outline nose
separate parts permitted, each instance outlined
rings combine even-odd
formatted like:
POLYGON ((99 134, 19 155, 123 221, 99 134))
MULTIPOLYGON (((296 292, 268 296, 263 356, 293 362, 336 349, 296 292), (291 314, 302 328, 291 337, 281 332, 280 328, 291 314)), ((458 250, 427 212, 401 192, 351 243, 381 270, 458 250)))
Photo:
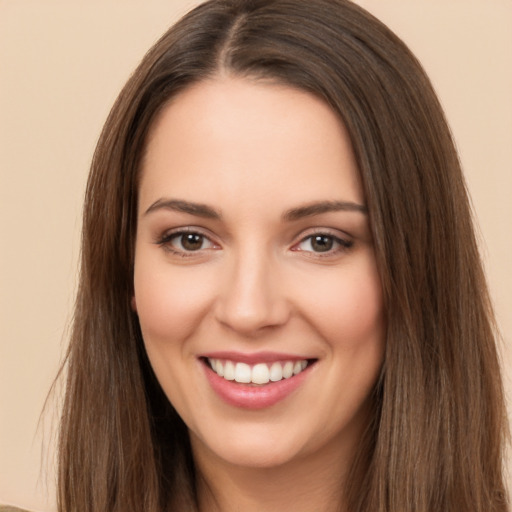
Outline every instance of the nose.
POLYGON ((214 308, 217 321, 227 328, 245 336, 256 337, 270 328, 274 328, 284 325, 290 317, 290 304, 283 292, 285 287, 279 274, 279 270, 270 255, 252 252, 248 254, 242 255, 233 258, 224 275, 222 285, 214 308))

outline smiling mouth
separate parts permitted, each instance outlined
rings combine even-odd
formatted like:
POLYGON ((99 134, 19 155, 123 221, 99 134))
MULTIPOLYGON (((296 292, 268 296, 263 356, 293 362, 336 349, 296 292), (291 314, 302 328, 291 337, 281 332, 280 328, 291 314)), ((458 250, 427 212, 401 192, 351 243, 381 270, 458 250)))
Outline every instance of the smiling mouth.
POLYGON ((270 363, 259 363, 252 365, 242 362, 237 362, 225 359, 217 359, 208 357, 202 359, 208 367, 220 377, 227 381, 231 381, 243 384, 251 384, 257 386, 262 386, 288 379, 301 373, 315 362, 317 359, 307 359, 292 361, 277 361, 270 363))

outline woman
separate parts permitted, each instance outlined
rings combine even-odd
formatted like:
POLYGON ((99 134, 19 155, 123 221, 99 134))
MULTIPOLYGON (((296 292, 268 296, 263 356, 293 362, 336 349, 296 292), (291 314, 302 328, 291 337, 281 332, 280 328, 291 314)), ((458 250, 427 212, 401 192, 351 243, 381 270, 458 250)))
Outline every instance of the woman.
POLYGON ((495 346, 492 313, 473 232, 468 201, 457 156, 441 109, 422 68, 399 39, 362 9, 344 0, 217 1, 203 3, 170 29, 148 53, 119 96, 103 130, 92 165, 85 204, 81 276, 72 338, 67 361, 68 381, 61 429, 59 495, 60 510, 200 510, 430 511, 441 510, 507 511, 501 459, 506 431, 503 397, 495 346))

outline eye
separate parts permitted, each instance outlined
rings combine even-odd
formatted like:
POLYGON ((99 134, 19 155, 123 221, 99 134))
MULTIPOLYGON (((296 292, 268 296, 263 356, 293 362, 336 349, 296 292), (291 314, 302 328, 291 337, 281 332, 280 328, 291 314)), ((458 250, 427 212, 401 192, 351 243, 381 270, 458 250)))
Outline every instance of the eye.
POLYGON ((181 234, 177 234, 172 237, 170 241, 171 245, 176 248, 187 251, 197 251, 211 246, 212 245, 207 238, 202 235, 198 233, 183 233, 181 234))
POLYGON ((302 239, 292 250, 301 251, 320 254, 325 253, 330 254, 334 254, 352 247, 353 242, 327 233, 315 233, 302 239))
POLYGON ((210 239, 201 233, 193 231, 186 231, 182 230, 169 233, 162 236, 163 237, 156 242, 169 251, 180 255, 185 256, 191 253, 218 247, 210 239))

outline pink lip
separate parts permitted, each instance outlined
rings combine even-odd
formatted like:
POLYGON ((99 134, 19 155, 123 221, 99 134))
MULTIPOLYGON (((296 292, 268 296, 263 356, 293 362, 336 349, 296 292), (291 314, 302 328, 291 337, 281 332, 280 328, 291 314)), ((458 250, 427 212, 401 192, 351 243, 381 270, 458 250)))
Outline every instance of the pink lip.
MULTIPOLYGON (((212 388, 222 400, 231 405, 236 407, 255 410, 270 407, 285 399, 300 387, 300 386, 309 375, 312 367, 311 365, 300 373, 289 378, 276 382, 271 382, 262 386, 257 386, 230 381, 218 376, 205 361, 202 365, 206 376, 212 388)), ((215 358, 224 359, 222 358, 238 361, 242 361, 237 353, 237 358, 227 357, 221 357, 218 352, 215 358)), ((283 358, 281 354, 276 360, 290 360, 289 356, 283 358)), ((258 362, 265 362, 270 360, 259 358, 258 362)))

